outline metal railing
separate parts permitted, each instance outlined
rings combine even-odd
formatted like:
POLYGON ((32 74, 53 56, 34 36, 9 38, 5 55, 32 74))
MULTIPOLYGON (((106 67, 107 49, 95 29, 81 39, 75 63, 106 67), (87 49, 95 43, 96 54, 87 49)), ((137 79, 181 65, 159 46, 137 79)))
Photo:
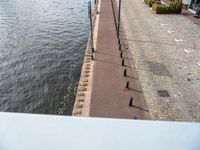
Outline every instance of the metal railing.
POLYGON ((94 17, 93 16, 93 12, 95 13, 97 12, 97 8, 99 1, 100 0, 94 0, 95 7, 94 10, 95 11, 92 11, 92 5, 91 1, 88 1, 88 15, 90 22, 90 41, 91 53, 92 51, 91 55, 91 59, 94 60, 94 55, 95 51, 94 44, 94 37, 93 28, 95 20, 95 14, 94 17))
POLYGON ((118 3, 119 8, 118 6, 118 11, 115 10, 115 6, 113 1, 114 1, 116 0, 111 0, 112 7, 114 20, 116 30, 117 34, 117 38, 119 39, 120 38, 119 35, 120 29, 121 15, 121 0, 119 0, 119 5, 118 3))
MULTIPOLYGON (((89 1, 88 4, 88 11, 90 22, 90 41, 92 53, 94 53, 94 42, 93 39, 94 41, 93 36, 93 25, 92 14, 92 10, 91 1, 89 1)), ((95 0, 95 2, 96 2, 96 1, 95 0)))

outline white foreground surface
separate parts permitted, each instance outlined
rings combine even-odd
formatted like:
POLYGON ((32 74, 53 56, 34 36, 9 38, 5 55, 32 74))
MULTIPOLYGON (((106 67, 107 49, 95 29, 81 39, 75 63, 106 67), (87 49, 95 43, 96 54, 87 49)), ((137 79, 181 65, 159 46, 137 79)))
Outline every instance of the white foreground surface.
POLYGON ((109 119, 87 118, 78 118, 62 116, 41 115, 10 113, 2 113, 0 115, 0 150, 135 150, 200 150, 200 123, 185 123, 169 122, 151 121, 129 120, 109 119))

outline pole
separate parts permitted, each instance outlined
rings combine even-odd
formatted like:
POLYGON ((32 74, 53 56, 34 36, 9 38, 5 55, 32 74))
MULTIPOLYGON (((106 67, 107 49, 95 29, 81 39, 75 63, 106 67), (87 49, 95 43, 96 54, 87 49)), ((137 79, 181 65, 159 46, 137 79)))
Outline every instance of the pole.
POLYGON ((118 24, 117 35, 118 40, 119 38, 119 34, 120 26, 121 12, 121 0, 119 0, 119 5, 118 18, 118 24))
POLYGON ((91 34, 91 44, 92 54, 94 51, 93 38, 93 27, 92 18, 92 14, 91 1, 88 2, 89 10, 90 23, 90 27, 91 31, 90 30, 91 34))
POLYGON ((111 0, 112 7, 114 20, 116 31, 117 29, 117 25, 115 13, 114 7, 113 0, 111 0))

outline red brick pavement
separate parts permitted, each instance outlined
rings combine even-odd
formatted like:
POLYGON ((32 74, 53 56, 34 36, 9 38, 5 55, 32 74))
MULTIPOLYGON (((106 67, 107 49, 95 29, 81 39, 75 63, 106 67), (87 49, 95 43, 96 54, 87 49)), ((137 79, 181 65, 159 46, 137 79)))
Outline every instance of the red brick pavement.
MULTIPOLYGON (((142 89, 137 74, 135 67, 131 67, 132 61, 129 51, 126 43, 122 43, 123 50, 123 55, 125 62, 125 67, 121 65, 122 61, 122 58, 120 58, 120 53, 117 40, 116 33, 114 26, 114 21, 113 17, 111 4, 111 0, 101 0, 101 4, 99 25, 97 41, 97 47, 96 58, 94 67, 93 82, 93 87, 91 99, 90 116, 95 117, 121 118, 128 118, 132 119, 136 117, 139 119, 150 119, 150 115, 148 109, 142 89), (129 102, 131 97, 133 97, 133 101, 134 107, 129 107, 129 102), (128 77, 124 77, 123 74, 124 69, 128 69, 127 70, 128 77), (126 83, 129 80, 131 89, 126 89, 126 83)), ((124 34, 121 30, 121 35, 124 34)))

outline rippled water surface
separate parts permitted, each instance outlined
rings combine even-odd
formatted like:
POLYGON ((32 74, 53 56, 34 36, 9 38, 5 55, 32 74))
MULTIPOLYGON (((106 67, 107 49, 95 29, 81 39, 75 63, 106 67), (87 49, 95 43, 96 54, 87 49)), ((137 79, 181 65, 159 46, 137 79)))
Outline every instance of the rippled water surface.
POLYGON ((74 99, 74 89, 78 83, 85 49, 89 30, 89 23, 87 11, 87 0, 0 0, 0 111, 21 112, 70 115, 72 110, 74 99))

